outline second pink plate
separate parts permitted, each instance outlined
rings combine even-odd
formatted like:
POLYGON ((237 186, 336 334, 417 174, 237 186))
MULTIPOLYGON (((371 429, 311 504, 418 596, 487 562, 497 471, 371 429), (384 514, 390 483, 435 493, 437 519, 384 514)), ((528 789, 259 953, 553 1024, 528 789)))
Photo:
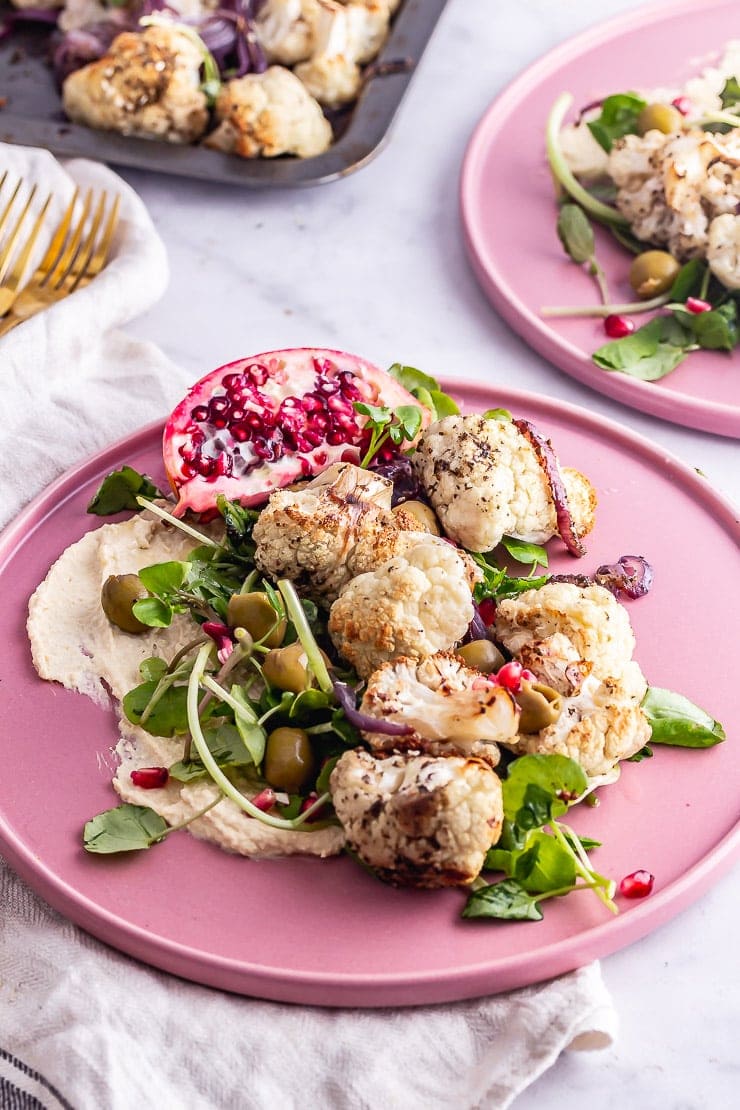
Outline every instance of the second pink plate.
MULTIPOLYGON (((591 361, 592 352, 607 340, 600 320, 585 318, 548 320, 539 315, 542 305, 588 305, 596 300, 591 278, 565 256, 555 231, 556 211, 552 182, 544 148, 545 121, 556 97, 565 90, 574 96, 574 110, 610 93, 661 86, 676 86, 717 59, 737 22, 737 0, 677 0, 669 5, 643 7, 584 33, 552 51, 526 70, 490 107, 476 129, 466 153, 461 180, 461 205, 467 248, 477 276, 496 309, 529 344, 560 369, 594 389, 636 409, 688 427, 740 438, 740 353, 695 352, 661 382, 650 383, 600 369, 591 361)), ((597 253, 609 277, 616 300, 633 299, 627 281, 630 257, 602 228, 597 230, 597 253)))
POLYGON ((182 833, 149 850, 118 858, 87 856, 81 846, 82 825, 92 815, 117 804, 110 782, 116 731, 114 717, 85 698, 39 679, 32 666, 25 629, 28 597, 64 548, 98 523, 84 508, 103 475, 126 462, 161 481, 161 425, 146 428, 66 474, 30 505, 0 539, 0 635, 5 651, 0 696, 0 852, 31 886, 59 911, 100 939, 158 968, 223 989, 278 1000, 325 1005, 380 1006, 439 1002, 499 992, 558 975, 630 943, 660 925, 703 892, 740 855, 740 747, 737 742, 737 698, 727 597, 737 574, 738 525, 729 506, 694 472, 622 428, 564 404, 511 391, 451 385, 468 412, 504 406, 531 420, 551 436, 563 462, 587 472, 598 491, 599 511, 587 558, 577 563, 551 543, 553 572, 591 570, 621 554, 645 554, 655 566, 655 589, 628 607, 638 640, 637 655, 651 683, 681 691, 726 724, 729 739, 709 751, 658 749, 652 759, 625 765, 620 782, 602 791, 601 807, 572 814, 579 830, 604 842, 593 861, 615 879, 642 867, 656 874, 655 892, 643 902, 623 902, 617 918, 587 893, 548 903, 540 923, 465 922, 459 918, 465 895, 458 891, 420 892, 393 889, 373 879, 348 858, 246 861, 182 833))

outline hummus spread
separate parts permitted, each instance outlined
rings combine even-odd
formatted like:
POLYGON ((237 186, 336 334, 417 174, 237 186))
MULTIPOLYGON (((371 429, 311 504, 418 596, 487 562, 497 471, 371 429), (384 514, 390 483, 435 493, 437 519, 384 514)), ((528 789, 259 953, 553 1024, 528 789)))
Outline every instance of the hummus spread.
MULTIPOLYGON (((34 664, 40 676, 89 696, 100 705, 109 706, 112 697, 118 703, 128 691, 142 681, 138 667, 144 659, 157 655, 168 660, 197 634, 189 616, 175 616, 170 627, 133 636, 109 623, 100 604, 101 587, 109 575, 132 573, 157 562, 183 559, 196 544, 180 531, 143 514, 121 523, 103 525, 69 547, 54 564, 30 600, 27 626, 34 664)), ((219 796, 219 790, 209 778, 182 785, 172 778, 162 789, 143 789, 131 783, 130 772, 138 767, 169 766, 183 757, 184 739, 152 736, 120 716, 121 739, 115 751, 121 761, 112 784, 124 802, 151 807, 171 825, 180 825, 219 796)), ((274 829, 247 815, 229 799, 225 798, 187 828, 195 835, 214 842, 229 851, 254 858, 298 854, 329 856, 342 851, 345 833, 339 826, 310 831, 274 829)))

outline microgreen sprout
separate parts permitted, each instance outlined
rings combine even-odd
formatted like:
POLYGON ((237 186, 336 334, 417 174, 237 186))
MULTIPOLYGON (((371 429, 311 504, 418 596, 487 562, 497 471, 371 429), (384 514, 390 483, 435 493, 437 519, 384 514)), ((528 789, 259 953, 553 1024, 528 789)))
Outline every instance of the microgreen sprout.
POLYGON ((624 227, 628 226, 628 221, 618 210, 594 198, 578 181, 568 166, 560 144, 560 131, 567 112, 573 101, 572 95, 564 92, 556 100, 551 110, 546 127, 546 144, 548 158, 553 175, 567 193, 587 212, 600 222, 624 227))
POLYGON ((379 451, 389 440, 398 448, 404 441, 413 442, 420 430, 423 416, 420 408, 411 405, 399 406, 394 409, 384 406, 375 406, 362 402, 355 402, 353 407, 358 414, 366 416, 365 431, 370 433, 370 440, 366 451, 360 463, 361 467, 366 468, 379 451))
POLYGON ((316 679, 320 689, 326 694, 333 696, 334 687, 322 654, 310 628, 304 609, 292 583, 286 579, 278 580, 278 587, 283 598, 288 616, 294 625, 298 638, 306 654, 309 667, 316 679))
POLYGON ((143 496, 139 496, 135 499, 141 507, 151 512, 162 520, 174 526, 191 538, 195 539, 202 545, 219 549, 219 544, 210 537, 189 525, 149 499, 143 496))
POLYGON ((595 241, 592 227, 582 208, 575 204, 567 203, 561 207, 557 222, 557 232, 565 251, 573 261, 580 265, 587 264, 589 273, 593 276, 598 286, 603 303, 608 304, 610 297, 605 272, 597 260, 595 254, 595 241))

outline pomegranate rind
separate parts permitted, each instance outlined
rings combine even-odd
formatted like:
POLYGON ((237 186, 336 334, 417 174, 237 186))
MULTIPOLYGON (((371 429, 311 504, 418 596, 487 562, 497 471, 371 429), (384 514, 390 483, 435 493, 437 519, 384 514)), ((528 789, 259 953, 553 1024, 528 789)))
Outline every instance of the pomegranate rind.
POLYGON ((431 413, 408 391, 384 371, 356 355, 326 348, 294 348, 261 353, 220 366, 198 381, 173 411, 164 427, 163 460, 169 482, 178 499, 174 514, 181 517, 187 510, 200 514, 213 512, 219 493, 248 507, 263 504, 271 492, 301 478, 315 476, 337 461, 360 462, 362 452, 361 435, 368 418, 354 412, 353 401, 392 407, 415 404, 422 412, 422 430, 432 421, 431 413))

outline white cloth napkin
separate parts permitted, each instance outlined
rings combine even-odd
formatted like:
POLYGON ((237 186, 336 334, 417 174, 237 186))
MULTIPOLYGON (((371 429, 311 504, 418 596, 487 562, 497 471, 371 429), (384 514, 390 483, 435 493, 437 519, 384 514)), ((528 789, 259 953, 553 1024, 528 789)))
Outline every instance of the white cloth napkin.
MULTIPOLYGON (((169 1108, 296 1108, 311 1105, 328 1110, 504 1108, 567 1048, 602 1048, 612 1043, 617 1017, 596 964, 536 987, 481 1000, 412 1009, 334 1010, 292 1006, 242 998, 178 980, 116 953, 65 921, 38 899, 0 859, 0 1105, 23 1105, 22 1092, 45 1107, 73 1106, 77 1110, 129 1110, 136 1105, 169 1108)), ((123 197, 122 220, 112 260, 90 286, 0 338, 4 417, 0 434, 0 523, 7 520, 64 468, 171 408, 189 383, 155 346, 131 340, 116 328, 162 295, 168 277, 164 249, 139 198, 105 167, 73 161, 63 170, 48 153, 0 145, 0 167, 53 188, 58 213, 76 181, 119 191, 123 197)))

